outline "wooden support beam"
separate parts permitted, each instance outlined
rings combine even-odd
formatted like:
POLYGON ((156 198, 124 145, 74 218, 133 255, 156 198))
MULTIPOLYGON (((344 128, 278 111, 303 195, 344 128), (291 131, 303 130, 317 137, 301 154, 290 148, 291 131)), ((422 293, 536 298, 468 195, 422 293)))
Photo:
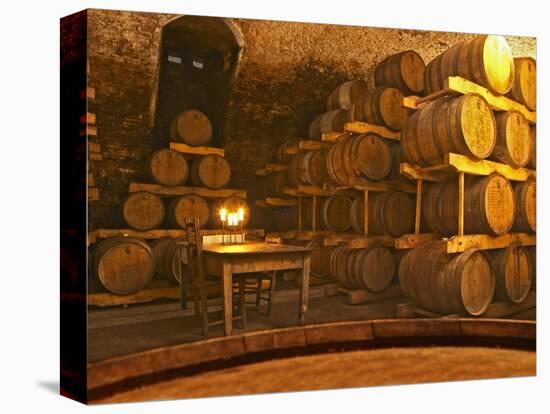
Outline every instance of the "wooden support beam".
POLYGON ((146 288, 136 293, 128 295, 118 295, 111 293, 89 293, 87 297, 89 306, 95 306, 102 307, 126 305, 130 304, 150 302, 161 298, 178 299, 180 298, 180 291, 179 287, 175 286, 173 287, 146 288))
POLYGON ((312 203, 312 230, 315 231, 317 226, 317 197, 315 196, 313 196, 312 203))
POLYGON ((362 122, 349 122, 344 125, 345 131, 358 134, 373 133, 378 135, 384 138, 396 141, 400 141, 400 132, 391 130, 383 126, 362 122))
POLYGON ((80 93, 80 99, 84 100, 86 99, 91 100, 95 100, 96 96, 96 92, 95 88, 91 87, 87 87, 87 88, 81 90, 80 93))
POLYGON ((141 183, 130 183, 128 191, 131 193, 141 191, 145 191, 162 196, 180 196, 192 194, 207 198, 217 198, 238 197, 246 199, 248 194, 245 190, 233 189, 228 189, 226 188, 214 190, 202 187, 170 186, 165 186, 157 184, 141 183))
POLYGON ((81 115, 80 120, 81 125, 87 125, 85 124, 92 125, 96 124, 96 117, 95 113, 88 112, 85 114, 81 115))
POLYGON ((301 231, 302 229, 302 218, 303 208, 302 197, 300 196, 298 196, 298 230, 301 231))
POLYGON ((399 285, 391 285, 382 292, 373 292, 366 290, 353 290, 345 288, 340 286, 338 289, 339 292, 345 294, 347 297, 347 305, 355 305, 374 302, 402 296, 402 292, 399 285))
POLYGON ((514 314, 520 312, 536 307, 536 292, 533 291, 528 294, 526 298, 523 302, 518 304, 514 303, 502 302, 495 302, 489 305, 488 309, 483 315, 483 317, 488 318, 500 318, 509 316, 514 314))
POLYGON ((298 231, 294 233, 294 237, 293 237, 295 240, 308 241, 312 240, 316 238, 323 238, 331 236, 333 233, 332 231, 324 230, 318 230, 306 231, 302 230, 304 231, 298 231))
POLYGON ((321 142, 331 142, 333 143, 338 141, 343 138, 351 135, 351 133, 349 132, 332 132, 330 133, 326 133, 322 134, 321 142))
POLYGON ((102 158, 102 154, 100 153, 99 153, 92 152, 88 154, 88 160, 93 161, 100 161, 104 158, 102 158))
POLYGON ((88 141, 88 152, 91 153, 100 153, 101 151, 101 145, 97 143, 90 141, 88 141))
POLYGON ((87 192, 87 197, 89 202, 99 201, 99 189, 95 187, 88 187, 87 192))
POLYGON ((431 241, 441 240, 441 236, 434 233, 424 233, 420 234, 407 234, 395 239, 395 249, 411 249, 416 247, 424 243, 431 241))
POLYGON ((171 141, 169 145, 172 150, 185 154, 202 156, 214 154, 219 156, 224 157, 226 151, 222 148, 211 147, 205 146, 198 146, 194 147, 183 143, 172 142, 171 141))
POLYGON ((378 247, 394 247, 395 243, 395 239, 389 236, 378 236, 364 237, 358 234, 342 233, 337 233, 326 238, 324 241, 324 246, 337 246, 341 244, 345 244, 352 249, 362 249, 375 246, 378 247))
POLYGON ((402 180, 372 181, 359 177, 350 177, 349 182, 350 186, 354 189, 360 191, 369 191, 382 192, 395 190, 415 194, 416 192, 416 186, 412 183, 402 180))
POLYGON ((263 207, 276 207, 293 206, 297 206, 298 204, 296 199, 286 199, 273 197, 269 197, 264 200, 256 200, 256 206, 263 207))
POLYGON ((88 125, 85 127, 81 128, 79 134, 81 137, 88 136, 97 136, 97 127, 92 125, 88 125))
POLYGON ((363 195, 364 201, 364 209, 363 216, 364 222, 363 233, 364 237, 367 237, 369 232, 369 191, 365 190, 363 195))
POLYGON ((493 237, 485 234, 477 235, 457 235, 445 240, 447 253, 459 253, 471 248, 476 248, 485 250, 505 248, 511 245, 530 246, 536 245, 536 234, 518 233, 509 233, 501 236, 493 237))
POLYGON ((272 163, 271 164, 267 164, 264 168, 256 170, 256 175, 259 176, 266 176, 274 172, 280 172, 285 171, 289 168, 286 164, 272 163))

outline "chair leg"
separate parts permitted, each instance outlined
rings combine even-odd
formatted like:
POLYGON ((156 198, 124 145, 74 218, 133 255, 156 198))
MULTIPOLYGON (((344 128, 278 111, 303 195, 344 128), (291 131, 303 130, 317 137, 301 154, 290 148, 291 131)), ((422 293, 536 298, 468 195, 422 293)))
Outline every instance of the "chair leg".
MULTIPOLYGON (((200 289, 201 306, 202 310, 202 323, 203 335, 206 336, 208 335, 208 309, 206 293, 205 289, 200 289)), ((203 283, 204 287, 205 283, 203 283)))
POLYGON ((258 309, 259 311, 261 298, 262 287, 263 283, 261 282, 264 281, 260 278, 258 279, 257 279, 256 298, 256 309, 258 309))
POLYGON ((277 270, 273 271, 272 277, 270 282, 270 286, 268 298, 267 311, 267 316, 270 316, 271 311, 272 307, 273 294, 275 289, 276 280, 277 274, 277 270))
POLYGON ((241 314, 242 330, 246 329, 247 321, 247 317, 246 294, 246 279, 242 278, 239 281, 239 294, 240 310, 241 314))

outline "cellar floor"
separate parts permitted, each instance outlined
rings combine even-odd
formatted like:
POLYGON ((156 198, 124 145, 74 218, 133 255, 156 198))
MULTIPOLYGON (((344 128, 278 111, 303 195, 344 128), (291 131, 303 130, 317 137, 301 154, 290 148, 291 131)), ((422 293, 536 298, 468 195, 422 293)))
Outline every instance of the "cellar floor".
MULTIPOLYGON (((90 307, 88 315, 88 361, 93 362, 154 348, 201 340, 206 338, 200 334, 200 328, 193 325, 193 316, 192 303, 187 310, 179 310, 179 303, 158 301, 159 303, 110 308, 96 308, 90 307)), ((395 318, 395 304, 407 301, 404 297, 393 298, 375 303, 350 306, 346 304, 346 297, 342 295, 325 298, 323 286, 311 286, 310 291, 310 302, 306 321, 311 324, 328 322, 395 318)), ((253 331, 294 326, 298 325, 298 289, 290 286, 277 285, 282 289, 275 291, 272 310, 270 317, 265 316, 252 309, 248 310, 248 322, 246 331, 253 331)), ((224 335, 221 324, 210 328, 209 338, 224 335)), ((240 328, 240 321, 235 321, 234 326, 236 334, 243 332, 240 328)))

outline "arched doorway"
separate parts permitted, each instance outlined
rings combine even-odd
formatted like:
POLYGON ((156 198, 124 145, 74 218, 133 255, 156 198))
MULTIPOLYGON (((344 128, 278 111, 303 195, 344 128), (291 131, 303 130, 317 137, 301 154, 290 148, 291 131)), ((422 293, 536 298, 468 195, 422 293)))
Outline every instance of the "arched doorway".
POLYGON ((203 111, 210 119, 213 126, 213 137, 211 145, 221 147, 224 143, 224 133, 223 128, 228 101, 244 44, 240 31, 231 20, 220 18, 196 16, 180 16, 168 22, 162 29, 159 73, 157 89, 153 146, 157 147, 166 146, 168 140, 170 123, 177 114, 186 109, 194 108, 203 111))

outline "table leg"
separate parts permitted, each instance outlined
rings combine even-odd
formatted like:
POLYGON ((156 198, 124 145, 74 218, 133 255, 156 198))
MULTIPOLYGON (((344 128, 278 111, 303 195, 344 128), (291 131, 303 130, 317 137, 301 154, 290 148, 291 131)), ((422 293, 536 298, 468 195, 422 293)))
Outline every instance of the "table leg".
POLYGON ((224 262, 223 265, 222 286, 223 296, 223 307, 224 329, 224 335, 229 337, 232 333, 233 312, 232 295, 232 272, 230 263, 224 262))
POLYGON ((299 305, 299 316, 300 324, 304 324, 305 320, 305 314, 308 310, 309 290, 310 263, 310 255, 308 254, 303 258, 302 275, 302 280, 300 292, 299 305))

